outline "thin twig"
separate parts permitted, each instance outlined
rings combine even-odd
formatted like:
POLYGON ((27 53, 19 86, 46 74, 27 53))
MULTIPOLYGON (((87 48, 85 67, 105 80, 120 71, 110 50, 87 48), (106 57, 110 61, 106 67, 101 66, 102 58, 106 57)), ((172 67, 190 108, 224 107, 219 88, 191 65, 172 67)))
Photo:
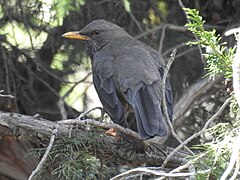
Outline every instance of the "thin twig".
POLYGON ((36 74, 32 72, 32 74, 34 77, 35 78, 45 85, 52 93, 58 97, 59 97, 59 93, 51 86, 49 82, 47 82, 42 78, 40 77, 36 74))
POLYGON ((92 74, 91 72, 89 73, 83 78, 75 83, 64 95, 60 97, 57 103, 57 106, 60 111, 61 117, 63 119, 67 119, 67 113, 65 107, 64 99, 68 96, 70 95, 70 94, 78 84, 82 83, 82 82, 86 81, 86 79, 92 74))
POLYGON ((57 106, 60 111, 61 117, 61 119, 67 119, 67 112, 65 106, 64 100, 61 98, 60 98, 57 103, 57 106))
POLYGON ((195 50, 199 48, 196 47, 190 47, 192 48, 188 48, 188 49, 183 51, 183 52, 177 54, 175 58, 178 58, 182 56, 188 54, 186 53, 190 53, 190 52, 195 50))
MULTIPOLYGON (((185 32, 189 32, 189 31, 186 27, 182 26, 175 25, 167 23, 161 23, 161 25, 157 26, 153 27, 155 28, 149 29, 149 30, 144 32, 140 34, 135 37, 137 39, 139 39, 147 35, 157 31, 163 28, 163 25, 167 27, 165 28, 175 31, 185 33, 185 32)), ((213 29, 213 28, 217 29, 224 30, 225 27, 221 26, 220 26, 204 25, 204 29, 205 27, 208 31, 208 29, 213 29)))
POLYGON ((158 52, 161 54, 162 54, 162 48, 165 35, 166 26, 164 25, 163 25, 161 37, 160 39, 158 52))
POLYGON ((59 124, 56 123, 56 125, 52 132, 51 138, 50 139, 49 144, 42 158, 38 164, 35 170, 33 171, 32 172, 29 178, 27 179, 30 180, 42 169, 42 168, 45 162, 46 161, 51 150, 56 137, 58 132, 59 124))
POLYGON ((175 47, 171 47, 166 50, 162 53, 162 56, 166 56, 173 51, 171 50, 173 49, 179 49, 188 45, 185 45, 188 43, 186 42, 182 42, 179 44, 173 46, 175 47))
POLYGON ((104 113, 105 113, 104 109, 101 107, 97 107, 93 108, 86 112, 81 113, 79 117, 77 118, 80 120, 85 117, 86 117, 86 115, 95 110, 98 110, 98 108, 101 112, 101 118, 102 118, 104 113))
POLYGON ((4 90, 0 90, 0 97, 5 98, 12 98, 10 99, 15 98, 13 95, 7 95, 1 94, 5 91, 4 90))
MULTIPOLYGON (((203 53, 200 45, 199 43, 197 46, 199 50, 200 55, 202 63, 203 63, 204 67, 206 66, 206 62, 203 57, 203 53)), ((182 9, 186 18, 186 19, 188 22, 189 24, 190 22, 190 21, 187 17, 187 15, 185 11, 183 10, 185 7, 182 1, 180 0, 178 0, 179 5, 182 9)), ((198 42, 199 40, 199 39, 194 33, 193 35, 198 42)))
POLYGON ((74 85, 60 98, 63 100, 72 92, 77 85, 85 81, 86 81, 86 80, 92 73, 93 72, 89 72, 85 77, 78 81, 74 83, 74 85))
MULTIPOLYGON (((33 42, 33 37, 30 31, 30 29, 26 15, 27 14, 23 12, 24 10, 23 5, 21 1, 18 1, 20 2, 16 4, 19 6, 21 16, 23 21, 22 21, 25 27, 26 31, 28 35, 28 37, 30 41, 31 49, 34 53, 35 54, 36 54, 36 50, 34 45, 33 42)), ((33 61, 36 65, 37 70, 39 70, 39 64, 40 60, 38 56, 35 57, 37 58, 32 58, 33 61)))
POLYGON ((162 23, 162 24, 151 29, 140 34, 135 37, 137 39, 139 39, 147 35, 157 31, 163 28, 164 25, 167 29, 169 29, 179 32, 187 32, 188 30, 187 28, 183 26, 179 26, 171 24, 166 23, 162 23))
POLYGON ((39 66, 41 69, 42 70, 47 73, 47 74, 51 76, 55 79, 63 83, 74 84, 78 83, 80 81, 72 81, 66 80, 62 78, 55 74, 54 73, 52 69, 48 69, 50 68, 43 66, 45 65, 40 62, 38 62, 39 64, 39 66))
POLYGON ((162 167, 164 167, 173 155, 179 150, 191 141, 197 137, 204 133, 205 129, 206 130, 213 120, 215 120, 220 114, 221 116, 221 114, 226 107, 228 105, 232 98, 230 98, 232 97, 228 98, 216 113, 207 121, 202 129, 203 130, 201 130, 197 133, 191 136, 183 142, 176 148, 170 153, 164 161, 162 165, 162 167))
MULTIPOLYGON (((172 52, 171 56, 170 57, 167 65, 164 71, 163 80, 163 90, 162 88, 163 94, 163 106, 165 117, 167 121, 168 125, 170 128, 171 133, 174 138, 181 143, 182 143, 182 141, 175 132, 171 122, 169 118, 166 102, 165 93, 166 87, 165 89, 166 85, 166 81, 169 69, 170 69, 170 67, 174 60, 177 50, 178 49, 174 49, 172 52)), ((190 148, 185 147, 188 152, 193 155, 195 154, 189 149, 190 148)), ((162 165, 165 166, 165 165, 166 164, 162 165)))
MULTIPOLYGON (((3 49, 2 47, 1 47, 4 64, 5 76, 5 87, 6 85, 7 94, 11 94, 10 81, 9 74, 9 70, 7 62, 8 61, 7 58, 8 60, 6 53, 3 49)), ((11 102, 12 101, 8 100, 8 104, 11 104, 11 102)))
POLYGON ((137 26, 140 31, 143 32, 144 32, 144 31, 140 24, 137 20, 133 13, 130 11, 129 14, 132 19, 137 26))

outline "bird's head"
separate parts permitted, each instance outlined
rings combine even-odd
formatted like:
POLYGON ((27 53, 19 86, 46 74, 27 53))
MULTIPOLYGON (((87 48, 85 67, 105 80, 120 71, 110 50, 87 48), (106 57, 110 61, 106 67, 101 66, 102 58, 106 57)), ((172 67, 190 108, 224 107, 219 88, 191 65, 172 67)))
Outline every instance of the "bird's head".
POLYGON ((112 39, 117 38, 121 36, 129 36, 129 34, 125 32, 122 28, 117 25, 112 23, 105 20, 94 20, 86 26, 81 30, 80 31, 76 31, 68 32, 62 35, 62 37, 84 41, 86 42, 87 48, 90 54, 93 54, 111 41, 112 39))

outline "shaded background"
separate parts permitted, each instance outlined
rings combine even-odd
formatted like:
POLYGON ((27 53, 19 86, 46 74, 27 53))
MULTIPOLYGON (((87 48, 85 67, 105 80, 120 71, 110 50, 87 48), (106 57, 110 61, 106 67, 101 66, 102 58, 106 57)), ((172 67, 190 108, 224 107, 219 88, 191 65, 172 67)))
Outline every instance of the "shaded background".
MULTIPOLYGON (((80 113, 97 105, 96 95, 92 87, 90 62, 82 42, 71 40, 66 40, 60 37, 63 33, 74 30, 79 30, 94 19, 104 19, 117 24, 122 27, 130 34, 161 52, 166 62, 173 48, 178 48, 177 55, 171 69, 170 76, 174 94, 175 110, 179 114, 175 116, 175 128, 179 135, 184 139, 200 129, 222 103, 227 95, 226 89, 228 88, 220 78, 213 82, 209 82, 203 78, 205 61, 202 57, 197 46, 186 46, 186 42, 196 40, 192 34, 184 28, 186 18, 177 0, 96 0, 21 0, 1 0, 0 5, 0 90, 4 90, 4 94, 14 95, 13 99, 0 97, 0 111, 15 112, 34 116, 38 113, 41 117, 55 121, 62 119, 77 117, 80 113), (189 95, 189 100, 183 95, 189 95)), ((7 179, 25 179, 36 165, 37 160, 29 156, 24 158, 24 153, 32 147, 39 146, 35 143, 21 141, 15 138, 1 135, 0 142, 0 174, 7 179)), ((240 2, 236 0, 183 0, 184 6, 198 9, 205 20, 207 29, 215 28, 219 34, 223 34, 226 30, 239 26, 240 16, 240 2)), ((223 40, 228 42, 229 47, 235 44, 234 38, 229 36, 227 40, 223 35, 223 40)), ((175 142, 171 140, 170 145, 175 146, 175 142)), ((196 139, 195 143, 199 143, 200 139, 196 139)))

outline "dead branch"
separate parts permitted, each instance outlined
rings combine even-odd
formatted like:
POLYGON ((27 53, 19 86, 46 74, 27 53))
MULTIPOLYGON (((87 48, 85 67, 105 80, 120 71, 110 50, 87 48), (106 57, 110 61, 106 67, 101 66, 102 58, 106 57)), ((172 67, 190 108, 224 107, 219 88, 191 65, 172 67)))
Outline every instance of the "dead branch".
POLYGON ((174 105, 174 111, 173 118, 174 126, 175 128, 179 126, 185 118, 185 114, 189 109, 190 111, 191 107, 197 104, 201 104, 199 103, 203 102, 198 100, 205 94, 210 96, 212 94, 207 92, 211 91, 213 89, 214 85, 218 84, 221 80, 222 82, 222 77, 220 76, 214 80, 210 80, 207 77, 196 83, 190 87, 188 89, 180 99, 174 105), (187 102, 186 100, 187 98, 187 102))
MULTIPOLYGON (((11 113, 0 112, 0 134, 14 135, 17 129, 19 139, 22 139, 34 141, 39 141, 39 139, 46 142, 52 135, 53 128, 59 125, 58 132, 56 139, 63 138, 68 138, 69 134, 69 128, 73 125, 77 125, 78 128, 73 128, 71 132, 71 138, 77 138, 81 143, 83 148, 88 147, 88 151, 93 154, 97 157, 106 161, 112 162, 123 165, 123 164, 134 165, 148 164, 152 166, 157 166, 161 165, 164 160, 174 149, 164 145, 154 144, 149 143, 147 148, 146 144, 141 140, 123 132, 122 131, 118 138, 110 136, 104 133, 106 129, 107 129, 113 126, 116 127, 116 124, 111 124, 103 123, 93 120, 67 120, 54 122, 44 119, 40 119, 29 116, 19 114, 11 113), (89 140, 89 135, 93 135, 93 139, 89 140)), ((186 158, 188 154, 182 151, 183 152, 178 152, 168 161, 167 167, 177 167, 182 164, 186 163, 186 158)))

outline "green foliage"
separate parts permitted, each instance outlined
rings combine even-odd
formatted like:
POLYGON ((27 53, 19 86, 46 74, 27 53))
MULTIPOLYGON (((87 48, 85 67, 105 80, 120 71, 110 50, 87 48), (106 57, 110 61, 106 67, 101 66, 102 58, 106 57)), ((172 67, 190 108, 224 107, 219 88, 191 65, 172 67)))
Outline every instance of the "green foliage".
POLYGON ((166 16, 168 15, 168 10, 166 1, 162 0, 161 0, 160 1, 159 0, 157 4, 159 11, 160 9, 160 13, 161 11, 165 17, 166 16))
POLYGON ((4 15, 4 13, 2 7, 0 5, 0 17, 1 19, 4 15))
POLYGON ((15 21, 8 23, 4 26, 0 27, 0 34, 6 34, 7 39, 10 44, 11 42, 11 45, 16 46, 21 49, 22 48, 28 48, 30 49, 34 47, 35 49, 39 49, 42 45, 45 40, 46 40, 47 36, 48 35, 44 32, 40 32, 40 33, 30 28, 26 32, 26 28, 23 23, 19 23, 15 21), (31 39, 30 37, 31 35, 31 39))
POLYGON ((240 116, 239 108, 236 98, 234 98, 231 100, 230 107, 230 111, 229 116, 231 119, 235 119, 235 121, 239 121, 240 119, 238 118, 240 118, 239 114, 240 116))
POLYGON ((57 175, 59 179, 61 176, 62 178, 72 180, 77 179, 97 179, 98 172, 98 168, 100 165, 99 161, 85 149, 82 147, 81 142, 79 139, 69 138, 71 139, 62 139, 56 142, 53 149, 51 154, 53 166, 56 167, 52 173, 53 175, 57 175))
POLYGON ((71 0, 57 1, 59 0, 55 1, 55 3, 53 7, 55 10, 56 15, 55 13, 55 15, 58 22, 58 25, 62 25, 63 19, 69 11, 69 10, 73 9, 73 7, 71 3, 71 0))
MULTIPOLYGON (((88 131, 84 138, 84 142, 79 138, 62 138, 57 140, 54 144, 49 155, 46 164, 45 162, 45 167, 51 167, 52 171, 51 170, 52 175, 58 179, 74 180, 83 179, 89 179, 93 180, 94 179, 98 179, 99 176, 103 176, 100 170, 102 165, 99 160, 95 156, 90 153, 90 149, 95 148, 97 149, 104 148, 104 144, 96 142, 95 134, 89 131, 88 131)), ((47 148, 39 148, 37 149, 33 149, 29 152, 36 157, 40 158, 43 154, 47 148)), ((40 177, 42 172, 44 172, 43 168, 38 176, 40 177)))
POLYGON ((206 53, 202 55, 206 58, 207 63, 207 67, 206 68, 208 71, 208 75, 212 78, 213 78, 217 75, 219 75, 224 74, 225 78, 231 78, 232 76, 232 67, 231 67, 235 50, 235 46, 234 48, 227 48, 227 43, 225 42, 221 42, 221 38, 219 34, 218 36, 215 29, 208 31, 204 30, 204 24, 205 22, 199 14, 198 10, 185 8, 186 9, 184 9, 190 22, 186 24, 186 27, 195 35, 199 38, 199 41, 194 42, 190 42, 187 44, 191 45, 195 45, 198 44, 203 48, 204 48, 206 53))
MULTIPOLYGON (((194 157, 193 162, 195 163, 197 171, 203 171, 207 170, 207 172, 202 174, 197 174, 197 179, 219 179, 228 166, 230 159, 231 154, 233 150, 234 144, 238 143, 237 139, 239 131, 240 122, 236 120, 237 118, 237 112, 239 112, 239 108, 236 103, 236 100, 232 100, 230 107, 230 114, 225 117, 225 119, 230 119, 230 123, 220 123, 215 125, 207 130, 211 137, 213 137, 212 141, 195 147, 197 149, 202 151, 194 157)), ((222 42, 220 35, 217 35, 215 30, 208 31, 204 30, 204 21, 197 10, 185 8, 185 11, 189 20, 186 26, 199 40, 195 42, 189 42, 188 45, 199 45, 205 49, 205 54, 203 54, 206 59, 206 68, 208 71, 207 75, 213 78, 218 75, 224 75, 225 79, 229 79, 232 78, 232 64, 236 47, 228 48, 226 42, 222 42)), ((230 95, 233 96, 233 93, 230 95)))
POLYGON ((131 9, 129 0, 123 0, 123 4, 125 9, 127 12, 131 12, 131 9))
POLYGON ((75 10, 79 10, 81 6, 85 4, 85 0, 73 0, 75 1, 69 0, 54 0, 54 3, 53 8, 55 11, 55 16, 57 20, 58 24, 58 25, 62 25, 63 21, 63 18, 71 11, 75 10))
POLYGON ((56 54, 55 55, 53 61, 51 65, 51 68, 61 70, 65 69, 64 68, 64 62, 67 62, 68 60, 68 55, 65 53, 58 53, 56 54))

